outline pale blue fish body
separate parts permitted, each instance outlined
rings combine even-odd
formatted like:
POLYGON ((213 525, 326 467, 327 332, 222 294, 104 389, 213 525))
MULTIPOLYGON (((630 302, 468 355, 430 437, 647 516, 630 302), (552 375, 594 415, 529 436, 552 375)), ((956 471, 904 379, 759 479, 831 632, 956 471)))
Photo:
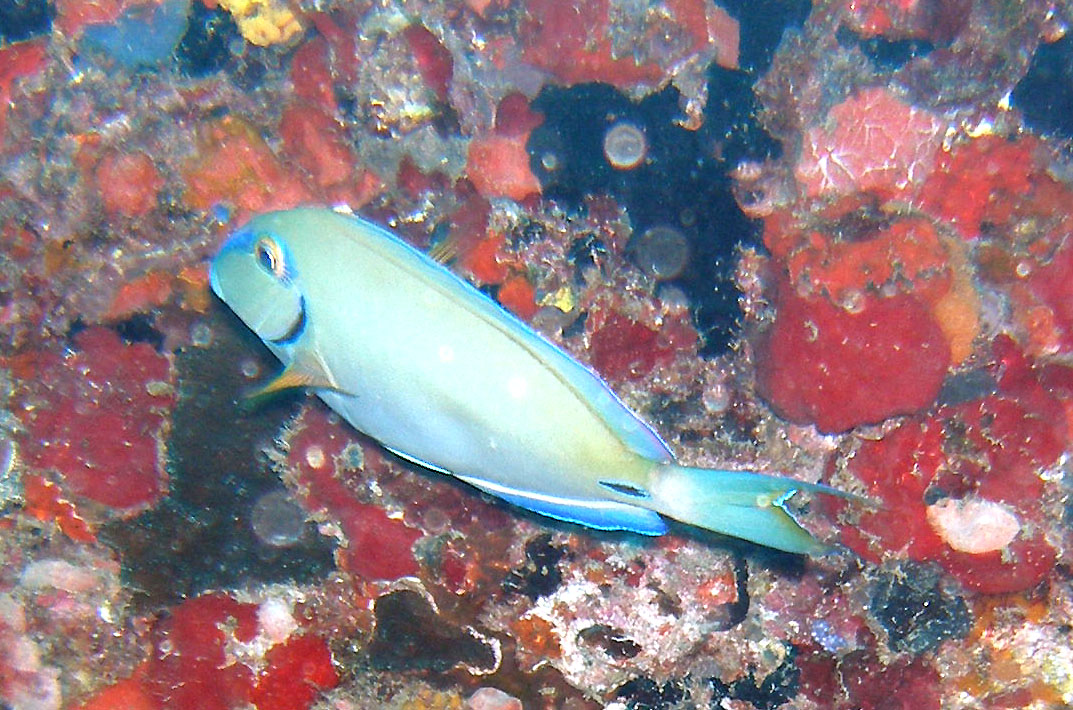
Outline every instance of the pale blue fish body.
POLYGON ((458 478, 526 509, 591 527, 656 535, 667 531, 663 516, 794 552, 818 552, 825 549, 787 513, 783 502, 799 488, 838 495, 833 489, 755 473, 706 470, 679 466, 659 435, 633 414, 597 376, 458 277, 382 228, 364 220, 324 209, 298 209, 258 216, 232 235, 213 262, 212 288, 266 344, 286 368, 272 388, 306 386, 351 424, 403 458, 458 478))

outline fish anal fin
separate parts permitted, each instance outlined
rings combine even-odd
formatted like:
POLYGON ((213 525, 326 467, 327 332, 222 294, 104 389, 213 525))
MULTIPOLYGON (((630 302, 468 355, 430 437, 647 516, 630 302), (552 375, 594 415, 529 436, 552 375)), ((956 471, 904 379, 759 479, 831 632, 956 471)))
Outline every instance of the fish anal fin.
POLYGON ((601 530, 623 530, 651 536, 663 535, 667 530, 666 524, 657 512, 640 506, 630 505, 610 500, 561 498, 522 490, 466 476, 457 476, 462 480, 490 494, 517 506, 548 517, 601 530))

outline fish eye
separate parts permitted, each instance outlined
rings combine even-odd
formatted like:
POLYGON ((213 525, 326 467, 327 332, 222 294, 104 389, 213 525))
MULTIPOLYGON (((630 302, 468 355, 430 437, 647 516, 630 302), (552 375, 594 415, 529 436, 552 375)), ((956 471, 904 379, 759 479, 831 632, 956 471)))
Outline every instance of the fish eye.
POLYGON ((285 266, 282 252, 278 244, 272 239, 268 237, 261 237, 255 247, 255 256, 260 267, 273 276, 277 278, 283 278, 285 274, 285 266))

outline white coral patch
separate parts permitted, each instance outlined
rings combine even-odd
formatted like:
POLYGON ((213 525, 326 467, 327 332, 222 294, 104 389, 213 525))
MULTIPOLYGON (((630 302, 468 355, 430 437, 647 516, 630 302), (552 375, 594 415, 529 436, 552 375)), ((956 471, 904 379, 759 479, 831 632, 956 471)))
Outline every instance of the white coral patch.
POLYGON ((1016 537, 1021 528, 1019 520, 1007 506, 1000 503, 983 499, 970 498, 966 499, 944 499, 927 507, 927 520, 940 537, 955 550, 972 554, 980 554, 1003 549, 1016 537))
POLYGON ((293 615, 291 600, 278 597, 269 597, 258 606, 257 615, 260 630, 272 644, 284 643, 298 625, 293 615))

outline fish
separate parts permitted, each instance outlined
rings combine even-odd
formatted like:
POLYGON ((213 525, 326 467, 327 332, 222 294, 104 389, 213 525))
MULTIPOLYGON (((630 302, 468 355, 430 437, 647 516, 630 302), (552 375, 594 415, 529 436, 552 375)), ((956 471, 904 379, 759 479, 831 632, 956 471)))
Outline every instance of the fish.
POLYGON ((787 504, 797 492, 854 497, 837 489, 771 474, 681 466, 663 439, 623 403, 598 375, 503 309, 469 283, 383 227, 352 214, 312 206, 257 215, 230 235, 211 262, 210 287, 283 364, 282 372, 259 390, 259 396, 298 387, 313 393, 350 424, 398 456, 421 467, 456 478, 484 492, 540 515, 601 530, 618 530, 656 537, 669 531, 666 518, 790 553, 818 555, 832 550, 798 523, 787 504))

